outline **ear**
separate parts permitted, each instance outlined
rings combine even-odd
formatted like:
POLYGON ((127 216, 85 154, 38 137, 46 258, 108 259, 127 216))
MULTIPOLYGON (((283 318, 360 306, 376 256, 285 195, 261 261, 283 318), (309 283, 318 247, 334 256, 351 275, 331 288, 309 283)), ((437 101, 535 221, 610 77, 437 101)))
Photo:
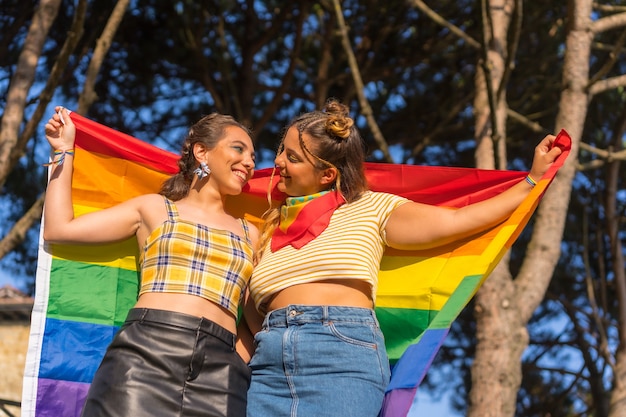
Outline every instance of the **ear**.
POLYGON ((320 182, 323 185, 327 185, 332 184, 336 181, 337 177, 337 169, 333 167, 329 167, 324 169, 321 173, 320 182))
POLYGON ((193 146, 193 152, 194 158, 198 161, 206 161, 207 157, 206 156, 207 152, 207 148, 201 143, 195 143, 193 146))

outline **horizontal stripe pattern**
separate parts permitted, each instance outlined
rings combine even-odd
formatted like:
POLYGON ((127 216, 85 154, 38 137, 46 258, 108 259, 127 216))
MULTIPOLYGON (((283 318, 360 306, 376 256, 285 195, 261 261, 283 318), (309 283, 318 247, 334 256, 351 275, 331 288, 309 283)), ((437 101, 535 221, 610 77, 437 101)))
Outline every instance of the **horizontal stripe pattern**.
POLYGON ((119 328, 115 326, 99 325, 85 322, 65 320, 47 319, 46 324, 39 375, 40 378, 86 383, 90 383, 109 343, 119 328))
MULTIPOLYGON (((55 379, 40 378, 36 401, 36 416, 41 417, 80 416, 81 410, 85 400, 90 384, 77 382, 66 381, 55 379)), ((21 411, 25 411, 23 406, 21 411)), ((22 417, 27 417, 23 413, 22 417)))
MULTIPOLYGON (((327 227, 312 241, 297 249, 290 245, 285 246, 274 252, 268 246, 264 252, 261 263, 255 268, 254 275, 250 283, 250 293, 258 309, 262 311, 266 308, 261 307, 266 300, 278 291, 292 285, 339 278, 363 281, 369 284, 374 291, 377 287, 378 271, 385 247, 383 239, 383 227, 393 209, 405 203, 406 199, 386 193, 367 192, 356 201, 339 207, 334 212, 327 227)), ((377 294, 371 294, 374 299, 377 294)))
POLYGON ((86 322, 105 325, 118 326, 123 323, 130 308, 135 304, 138 292, 139 276, 137 271, 76 261, 53 259, 50 275, 55 278, 50 280, 47 309, 47 317, 76 322, 86 322))
MULTIPOLYGON (((27 417, 57 416, 78 417, 92 377, 108 344, 136 299, 138 284, 136 265, 138 252, 136 240, 131 239, 114 245, 48 245, 40 242, 36 291, 22 402, 22 416, 27 417)), ((568 147, 560 163, 553 166, 507 223, 471 240, 430 251, 412 252, 386 251, 381 264, 378 299, 376 311, 385 335, 387 348, 394 366, 384 409, 384 417, 404 416, 414 404, 415 392, 449 330, 449 326, 516 238, 567 155, 568 147)), ((141 194, 157 192, 163 180, 177 171, 177 156, 72 113, 77 130, 73 200, 76 215, 104 208, 141 194)), ((454 208, 498 194, 524 178, 527 173, 512 171, 494 171, 459 168, 411 166, 367 163, 366 173, 372 190, 393 193, 420 202, 454 208)), ((239 217, 243 216, 256 225, 261 225, 260 217, 268 206, 267 197, 271 182, 276 183, 279 179, 269 169, 257 171, 241 195, 227 198, 227 208, 239 217)), ((272 198, 278 200, 283 196, 273 187, 272 198)))
POLYGON ((116 159, 106 155, 93 154, 78 148, 75 154, 72 198, 74 204, 95 208, 102 208, 109 207, 140 195, 158 192, 162 183, 169 175, 133 161, 116 159), (128 180, 132 178, 142 179, 139 181, 128 180))

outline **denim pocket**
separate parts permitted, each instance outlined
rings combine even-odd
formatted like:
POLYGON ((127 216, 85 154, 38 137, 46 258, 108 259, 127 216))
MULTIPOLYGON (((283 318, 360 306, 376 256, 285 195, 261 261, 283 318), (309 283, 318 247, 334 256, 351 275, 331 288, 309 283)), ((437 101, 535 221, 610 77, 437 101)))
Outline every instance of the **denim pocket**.
POLYGON ((365 325, 361 323, 356 324, 338 323, 331 321, 328 325, 329 330, 334 336, 343 341, 350 344, 361 346, 375 350, 377 349, 377 340, 376 335, 377 329, 371 325, 365 325))

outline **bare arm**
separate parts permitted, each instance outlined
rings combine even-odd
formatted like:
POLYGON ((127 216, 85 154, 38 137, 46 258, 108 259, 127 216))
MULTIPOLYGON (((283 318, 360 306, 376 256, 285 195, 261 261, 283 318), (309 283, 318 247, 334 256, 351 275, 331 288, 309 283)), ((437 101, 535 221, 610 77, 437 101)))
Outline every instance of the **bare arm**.
MULTIPOLYGON (((513 212, 530 192, 533 186, 524 180, 502 193, 489 199, 454 210, 435 206, 411 202, 398 207, 391 215, 385 229, 388 244, 392 247, 399 249, 424 249, 439 246, 471 235, 500 223, 513 212)), ((558 147, 551 148, 556 136, 548 135, 536 147, 530 175, 536 182, 541 178, 562 152, 558 147)))
POLYGON ((264 318, 257 310, 247 290, 243 304, 243 314, 238 325, 237 350, 241 357, 248 363, 251 358, 255 350, 254 335, 261 330, 264 318))
POLYGON ((245 317, 242 317, 239 322, 237 328, 237 333, 236 350, 243 360, 247 363, 249 363, 254 353, 254 336, 249 328, 245 319, 245 317))
MULTIPOLYGON (((255 351, 254 335, 261 327, 263 317, 258 314, 248 291, 246 291, 243 303, 243 313, 237 327, 237 336, 236 349, 239 354, 247 364, 250 360, 255 351), (249 319, 252 324, 252 326, 248 323, 249 319)), ((249 229, 249 234, 253 248, 257 249, 259 237, 259 229, 253 224, 248 221, 249 229)))
POLYGON ((253 335, 261 330, 264 319, 264 316, 260 314, 257 310, 251 297, 248 291, 244 299, 243 310, 243 316, 247 322, 247 326, 252 334, 253 335))
MULTIPOLYGON (((145 196, 130 200, 111 208, 83 215, 75 218, 73 210, 71 193, 74 156, 66 153, 63 164, 53 164, 50 180, 47 188, 44 209, 44 239, 51 242, 74 243, 103 243, 121 240, 135 235, 142 222, 141 208, 149 197, 145 196)), ((61 114, 55 114, 45 125, 46 136, 53 150, 58 151, 73 150, 76 130, 68 112, 64 109, 57 107, 61 114)), ((59 159, 60 155, 55 155, 55 159, 59 159)))

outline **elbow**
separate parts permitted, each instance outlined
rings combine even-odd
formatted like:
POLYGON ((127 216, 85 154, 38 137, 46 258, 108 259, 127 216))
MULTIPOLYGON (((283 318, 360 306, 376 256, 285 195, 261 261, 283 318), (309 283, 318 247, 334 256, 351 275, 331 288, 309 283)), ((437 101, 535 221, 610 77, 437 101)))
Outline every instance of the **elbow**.
POLYGON ((44 225, 42 236, 43 236, 43 240, 48 243, 63 243, 63 240, 61 235, 60 235, 58 230, 54 230, 54 228, 49 226, 44 225))
POLYGON ((56 243, 54 234, 44 229, 42 236, 43 236, 43 240, 48 243, 56 243))
POLYGON ((48 227, 44 224, 43 229, 42 236, 44 241, 48 242, 52 242, 53 236, 53 232, 52 234, 48 227))

